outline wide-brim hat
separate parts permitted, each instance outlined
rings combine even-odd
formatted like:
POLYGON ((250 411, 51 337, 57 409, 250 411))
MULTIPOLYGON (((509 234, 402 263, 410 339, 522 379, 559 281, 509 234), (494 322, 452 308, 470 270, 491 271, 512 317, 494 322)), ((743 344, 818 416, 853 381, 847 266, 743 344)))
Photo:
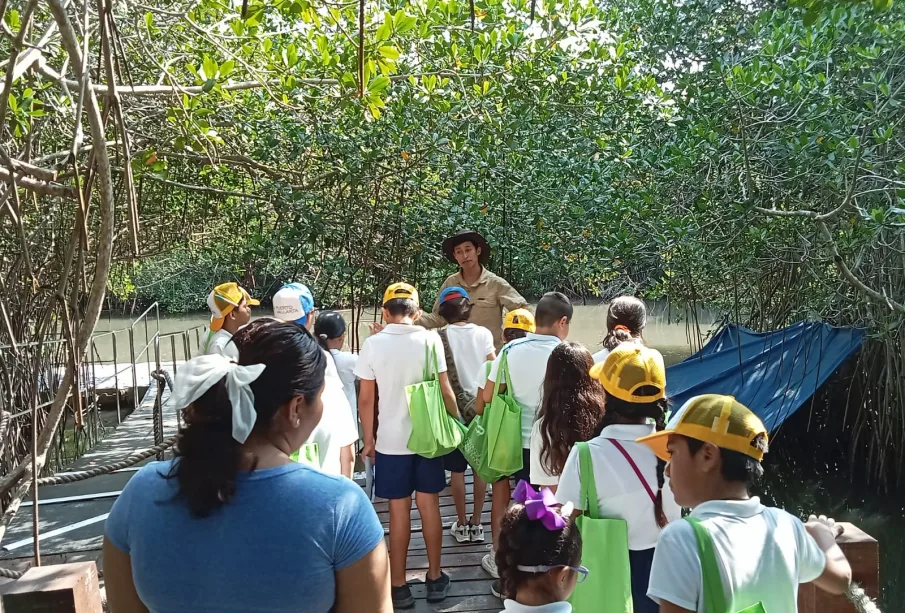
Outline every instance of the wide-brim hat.
POLYGON ((452 262, 456 262, 454 251, 455 247, 464 242, 471 242, 477 247, 481 249, 479 260, 482 265, 486 265, 490 258, 491 252, 491 248, 487 240, 479 233, 473 230, 466 229, 459 232, 443 241, 442 247, 444 255, 452 262))

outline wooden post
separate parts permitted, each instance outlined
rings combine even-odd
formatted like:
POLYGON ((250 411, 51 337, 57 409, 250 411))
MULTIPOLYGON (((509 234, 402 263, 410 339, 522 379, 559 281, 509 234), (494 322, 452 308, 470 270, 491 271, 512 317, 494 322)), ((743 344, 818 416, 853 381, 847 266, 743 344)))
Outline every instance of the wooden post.
POLYGON ((0 586, 0 613, 101 613, 102 608, 96 564, 92 562, 73 563, 30 568, 20 579, 0 586))
MULTIPOLYGON (((880 590, 879 567, 879 545, 875 539, 850 523, 840 523, 844 528, 843 534, 838 538, 837 542, 851 565, 854 581, 860 584, 871 598, 878 599, 880 590)), ((834 596, 821 591, 812 584, 800 585, 798 601, 799 613, 851 613, 855 611, 854 607, 845 596, 834 596)))

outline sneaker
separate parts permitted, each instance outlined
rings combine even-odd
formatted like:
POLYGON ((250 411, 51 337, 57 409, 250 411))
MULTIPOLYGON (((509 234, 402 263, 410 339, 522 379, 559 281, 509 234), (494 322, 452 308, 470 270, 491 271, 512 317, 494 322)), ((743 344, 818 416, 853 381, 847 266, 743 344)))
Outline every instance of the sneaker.
POLYGON ((427 589, 427 602, 436 603, 445 600, 451 584, 450 577, 444 572, 442 570, 439 578, 432 580, 425 578, 425 581, 427 589))
POLYGON ((491 593, 496 597, 502 600, 504 598, 501 592, 501 585, 499 580, 497 580, 492 582, 491 587, 491 593))
POLYGON ((458 543, 465 543, 471 541, 470 531, 468 525, 461 525, 457 520, 454 521, 449 530, 451 535, 455 538, 458 543))
POLYGON ((497 566, 495 559, 495 553, 491 552, 490 554, 486 554, 482 559, 481 564, 482 568, 493 577, 498 579, 499 577, 497 566))
POLYGON ((410 587, 407 585, 397 587, 392 587, 391 590, 392 601, 394 609, 408 609, 414 607, 415 603, 410 587))
POLYGON ((483 525, 479 524, 477 525, 471 525, 467 526, 471 542, 484 542, 485 540, 483 525))

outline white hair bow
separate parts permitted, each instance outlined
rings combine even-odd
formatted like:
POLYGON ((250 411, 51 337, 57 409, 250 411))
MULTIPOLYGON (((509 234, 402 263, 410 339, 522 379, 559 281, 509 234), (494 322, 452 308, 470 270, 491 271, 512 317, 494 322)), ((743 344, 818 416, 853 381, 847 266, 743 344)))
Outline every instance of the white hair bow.
POLYGON ((254 406, 254 395, 249 385, 258 378, 265 368, 263 364, 242 366, 219 354, 212 354, 193 358, 180 367, 174 385, 171 401, 177 409, 183 409, 193 403, 225 376, 228 395, 232 408, 232 437, 240 443, 244 443, 253 429, 257 416, 254 406))

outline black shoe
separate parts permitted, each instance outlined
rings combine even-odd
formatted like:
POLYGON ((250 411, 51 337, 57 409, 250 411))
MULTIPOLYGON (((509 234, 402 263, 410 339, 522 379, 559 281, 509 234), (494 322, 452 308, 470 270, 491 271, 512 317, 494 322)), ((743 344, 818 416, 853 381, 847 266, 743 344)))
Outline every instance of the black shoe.
POLYGON ((427 602, 436 603, 445 600, 450 587, 450 578, 445 572, 441 571, 440 577, 434 580, 426 579, 425 581, 427 588, 427 602))
POLYGON ((501 585, 499 580, 494 580, 491 585, 491 593, 496 597, 502 600, 503 596, 501 592, 501 585))
POLYGON ((397 587, 392 587, 391 590, 392 601, 394 609, 408 609, 414 607, 415 603, 410 587, 407 585, 397 587))

